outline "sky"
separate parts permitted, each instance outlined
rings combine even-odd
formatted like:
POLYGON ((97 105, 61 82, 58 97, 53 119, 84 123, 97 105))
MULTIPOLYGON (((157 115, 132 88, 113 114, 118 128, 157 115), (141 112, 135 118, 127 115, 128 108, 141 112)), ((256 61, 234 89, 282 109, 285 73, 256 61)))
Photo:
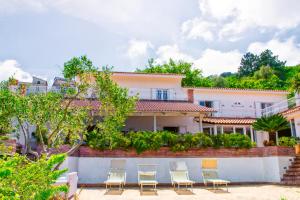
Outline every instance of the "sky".
POLYGON ((204 76, 218 74, 225 72, 236 72, 240 63, 242 56, 249 51, 257 54, 266 49, 270 49, 289 65, 296 65, 300 63, 300 0, 175 0, 17 0, 0 0, 0 81, 12 76, 23 81, 31 81, 32 76, 38 76, 51 82, 55 76, 61 76, 64 62, 75 56, 87 55, 96 66, 114 66, 115 71, 133 71, 138 68, 142 69, 146 66, 149 58, 153 58, 158 63, 164 63, 171 58, 175 60, 184 60, 193 63, 193 67, 203 70, 204 76))

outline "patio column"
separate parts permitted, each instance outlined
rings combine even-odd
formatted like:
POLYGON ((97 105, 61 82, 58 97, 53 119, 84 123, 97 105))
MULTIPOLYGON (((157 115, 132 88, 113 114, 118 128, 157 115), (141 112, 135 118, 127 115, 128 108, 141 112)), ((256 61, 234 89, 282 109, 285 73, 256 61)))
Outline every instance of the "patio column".
POLYGON ((199 132, 203 132, 203 126, 202 119, 203 121, 203 117, 200 113, 199 118, 199 132))
POLYGON ((233 131, 234 135, 236 132, 236 128, 237 127, 233 126, 233 131))
POLYGON ((222 124, 221 129, 221 134, 224 134, 224 128, 222 124))
POLYGON ((156 132, 157 132, 157 122, 156 115, 154 115, 153 118, 153 131, 156 132))
POLYGON ((276 130, 276 145, 278 145, 278 138, 279 140, 278 136, 278 132, 276 130))
POLYGON ((217 135, 217 125, 214 125, 214 135, 217 135))
POLYGON ((254 142, 254 134, 252 126, 250 126, 250 131, 251 141, 254 142))
POLYGON ((246 126, 244 126, 243 129, 243 134, 246 135, 247 134, 246 131, 246 126))

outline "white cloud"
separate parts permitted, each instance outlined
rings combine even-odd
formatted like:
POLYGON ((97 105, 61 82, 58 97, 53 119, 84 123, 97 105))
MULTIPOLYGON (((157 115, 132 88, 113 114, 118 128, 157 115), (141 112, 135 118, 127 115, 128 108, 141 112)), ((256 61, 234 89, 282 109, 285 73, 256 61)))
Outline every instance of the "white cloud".
POLYGON ((242 59, 242 54, 237 50, 230 51, 224 52, 213 49, 207 49, 203 51, 200 57, 196 58, 189 55, 181 51, 177 45, 166 45, 159 47, 156 53, 158 57, 157 56, 156 62, 161 63, 167 62, 171 58, 177 61, 182 60, 193 63, 193 67, 198 68, 202 70, 204 75, 206 76, 208 75, 219 74, 223 72, 236 72, 240 63, 241 57, 242 59))
POLYGON ((269 27, 285 28, 289 28, 294 27, 300 22, 300 17, 299 13, 300 5, 298 0, 242 0, 223 0, 221 1, 217 0, 200 0, 199 2, 201 13, 207 14, 217 19, 221 20, 230 17, 234 17, 234 20, 238 20, 249 25, 253 25, 269 27))
POLYGON ((189 39, 196 39, 201 38, 205 40, 206 41, 211 41, 214 39, 214 35, 212 31, 211 30, 217 26, 213 23, 208 22, 203 20, 199 18, 193 18, 195 19, 185 21, 182 25, 181 28, 181 30, 185 37, 189 39))
POLYGON ((134 59, 139 57, 143 57, 147 55, 149 49, 153 48, 153 46, 150 41, 140 40, 133 39, 129 41, 129 43, 126 55, 131 59, 134 59))
POLYGON ((27 11, 42 12, 46 10, 46 6, 45 1, 35 0, 0 0, 0 13, 10 13, 8 14, 14 13, 20 11, 27 11))
POLYGON ((290 38, 285 41, 280 41, 277 39, 273 39, 265 43, 261 42, 259 42, 251 43, 248 48, 248 51, 258 54, 267 49, 270 49, 275 55, 279 55, 279 59, 281 60, 285 60, 287 61, 287 65, 295 65, 300 64, 300 48, 299 44, 295 44, 294 38, 290 38))
POLYGON ((163 45, 165 46, 160 46, 156 52, 156 53, 158 57, 155 62, 162 63, 166 62, 171 58, 177 61, 182 60, 189 62, 191 62, 194 60, 191 56, 180 51, 178 45, 163 45))
POLYGON ((32 77, 31 74, 22 70, 16 60, 6 60, 2 62, 0 62, 0 81, 7 80, 9 79, 7 78, 13 77, 21 81, 31 82, 32 81, 32 77))
POLYGON ((204 75, 221 74, 219 73, 226 72, 236 72, 240 63, 241 57, 242 59, 242 54, 237 50, 230 51, 224 52, 212 49, 207 49, 201 54, 200 58, 196 59, 194 62, 194 66, 198 68, 202 69, 204 75))

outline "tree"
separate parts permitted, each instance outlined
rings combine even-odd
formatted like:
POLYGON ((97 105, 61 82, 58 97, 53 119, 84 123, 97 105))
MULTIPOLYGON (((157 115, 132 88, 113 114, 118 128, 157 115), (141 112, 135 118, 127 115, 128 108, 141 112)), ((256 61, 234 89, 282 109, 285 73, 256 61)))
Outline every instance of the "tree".
POLYGON ((291 83, 290 89, 293 91, 291 92, 294 92, 299 93, 300 91, 300 73, 298 73, 292 78, 291 83))
POLYGON ((65 155, 63 154, 54 155, 49 158, 42 157, 36 161, 29 161, 27 157, 16 154, 13 156, 5 156, 0 158, 0 199, 31 200, 45 200, 52 199, 53 197, 61 192, 67 192, 68 189, 67 186, 55 186, 53 185, 59 176, 66 172, 66 170, 53 170, 56 164, 61 163, 65 159, 65 155))
POLYGON ((240 77, 247 76, 251 76, 253 75, 255 71, 259 70, 261 66, 268 66, 272 68, 281 78, 283 78, 284 72, 284 67, 286 63, 286 61, 280 61, 277 56, 278 55, 274 56, 272 51, 268 49, 264 51, 259 55, 256 55, 250 52, 246 53, 243 57, 241 61, 240 66, 238 70, 238 74, 240 77))
POLYGON ((259 69, 260 65, 259 60, 259 56, 256 55, 250 52, 247 52, 243 57, 241 60, 240 66, 238 70, 238 74, 240 77, 245 76, 253 75, 253 73, 259 69))
MULTIPOLYGON (((48 92, 44 94, 34 94, 27 96, 23 95, 21 91, 15 92, 10 91, 4 88, 0 89, 0 101, 1 105, 0 110, 0 127, 5 127, 13 121, 17 122, 16 130, 23 135, 25 142, 24 154, 32 154, 36 157, 39 157, 38 153, 31 148, 29 141, 31 133, 29 128, 33 125, 36 129, 35 134, 42 147, 42 151, 48 156, 51 149, 67 142, 72 146, 68 154, 73 152, 82 144, 87 132, 87 127, 92 118, 89 114, 90 110, 88 108, 84 108, 73 106, 73 101, 79 99, 84 98, 90 85, 86 79, 82 78, 80 82, 76 82, 74 87, 70 87, 70 84, 67 83, 62 90, 66 92, 60 93, 48 92)), ((88 60, 85 56, 73 58, 64 65, 64 73, 70 82, 76 75, 80 76, 86 73, 97 70, 92 66, 92 62, 88 60)))
POLYGON ((259 70, 254 73, 254 78, 257 79, 264 79, 266 80, 271 78, 274 74, 274 70, 269 66, 261 66, 259 70))
POLYGON ((226 84, 225 79, 221 76, 213 75, 215 76, 211 76, 210 79, 211 79, 213 84, 212 86, 215 87, 221 87, 221 88, 226 86, 226 84))
POLYGON ((253 123, 253 127, 255 130, 259 130, 268 132, 270 136, 274 138, 275 134, 279 131, 288 129, 290 127, 289 123, 286 119, 286 118, 279 114, 275 114, 275 115, 268 116, 264 116, 256 120, 257 121, 253 123))
POLYGON ((153 59, 148 60, 148 67, 147 65, 145 69, 139 69, 135 70, 138 72, 153 73, 169 73, 180 74, 185 75, 185 76, 182 81, 182 85, 185 86, 203 86, 203 84, 207 81, 203 81, 202 73, 201 70, 197 69, 193 69, 192 66, 193 64, 188 62, 180 61, 177 62, 171 59, 170 58, 169 62, 163 64, 159 64, 155 63, 153 59))
POLYGON ((112 149, 116 147, 125 146, 130 142, 121 135, 121 131, 125 124, 125 120, 127 119, 128 115, 134 111, 137 98, 136 96, 128 97, 128 89, 118 86, 111 78, 111 69, 104 67, 102 71, 93 75, 96 77, 96 93, 98 94, 98 98, 101 103, 99 110, 99 116, 101 116, 102 120, 97 122, 97 129, 90 133, 89 136, 88 143, 91 147, 103 149, 112 149))

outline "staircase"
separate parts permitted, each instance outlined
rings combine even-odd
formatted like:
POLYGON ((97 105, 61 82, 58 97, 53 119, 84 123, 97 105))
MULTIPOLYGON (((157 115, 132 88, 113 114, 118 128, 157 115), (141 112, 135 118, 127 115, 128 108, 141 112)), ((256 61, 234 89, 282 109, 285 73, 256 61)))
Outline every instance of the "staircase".
POLYGON ((294 160, 291 164, 286 172, 283 176, 281 183, 285 185, 299 185, 300 187, 300 155, 297 155, 294 160))

